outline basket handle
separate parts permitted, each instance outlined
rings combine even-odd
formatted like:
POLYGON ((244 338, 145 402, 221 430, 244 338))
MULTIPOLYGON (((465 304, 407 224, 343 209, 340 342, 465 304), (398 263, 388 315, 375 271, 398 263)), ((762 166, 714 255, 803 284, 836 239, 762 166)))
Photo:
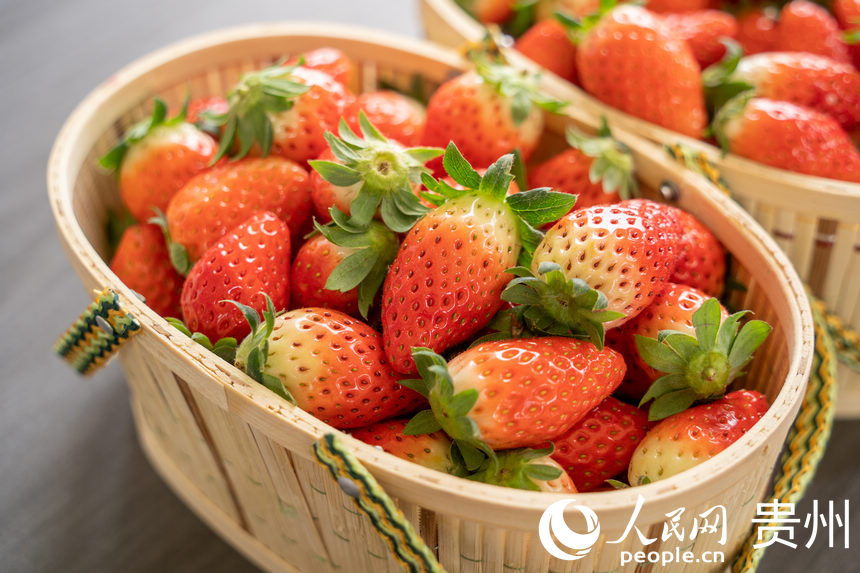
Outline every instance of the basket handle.
POLYGON ((57 341, 53 349, 81 374, 90 374, 106 363, 107 359, 115 353, 120 346, 140 331, 140 324, 134 316, 121 308, 118 295, 111 288, 106 288, 98 294, 93 302, 57 341))
POLYGON ((382 539, 386 542, 397 561, 410 573, 446 573, 431 550, 375 479, 345 447, 335 434, 327 434, 313 445, 313 449, 318 462, 328 468, 345 494, 352 497, 357 508, 370 518, 373 525, 382 539))

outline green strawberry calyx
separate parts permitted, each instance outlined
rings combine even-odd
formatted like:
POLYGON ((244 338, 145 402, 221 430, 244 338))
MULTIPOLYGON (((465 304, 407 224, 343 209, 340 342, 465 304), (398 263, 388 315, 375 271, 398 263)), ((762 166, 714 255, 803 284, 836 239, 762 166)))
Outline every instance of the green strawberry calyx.
POLYGON ((155 97, 153 111, 150 117, 135 124, 125 132, 122 140, 106 154, 99 159, 99 165, 103 168, 113 172, 118 172, 126 155, 133 145, 141 141, 158 127, 171 127, 184 123, 186 118, 189 98, 186 98, 179 114, 172 118, 167 118, 167 104, 159 97, 155 97))
POLYGON ((232 337, 224 337, 212 343, 209 337, 199 332, 192 332, 184 322, 180 319, 172 317, 166 317, 166 321, 172 326, 208 350, 231 364, 234 363, 237 349, 237 340, 232 337))
POLYGON ((366 318, 378 290, 385 278, 388 267, 395 258, 399 247, 399 240, 395 233, 380 222, 372 221, 366 226, 355 225, 344 213, 333 207, 329 210, 334 222, 325 225, 315 224, 316 230, 330 242, 347 250, 349 254, 335 268, 326 280, 325 289, 346 292, 358 287, 358 303, 361 314, 366 318))
POLYGON ((744 374, 742 370, 751 360, 754 352, 766 339, 773 328, 761 320, 750 320, 741 327, 740 320, 750 311, 740 311, 721 321, 720 305, 716 298, 710 298, 691 316, 696 336, 673 331, 661 331, 656 339, 636 334, 635 343, 641 358, 651 367, 666 374, 652 384, 640 402, 640 406, 653 400, 649 410, 649 420, 659 420, 685 410, 696 401, 717 399, 723 396, 726 388, 732 381, 744 374))
MULTIPOLYGON (((545 262, 539 266, 538 273, 541 277, 535 276, 527 267, 515 267, 506 271, 518 277, 509 282, 500 298, 516 305, 510 312, 517 320, 512 324, 524 326, 527 331, 535 335, 565 336, 590 340, 599 349, 603 348, 605 331, 604 323, 624 317, 620 312, 605 310, 608 304, 606 296, 600 291, 592 288, 582 279, 570 279, 565 276, 558 264, 545 262)), ((514 337, 518 333, 510 332, 514 337)))
POLYGON ((264 294, 267 305, 267 309, 260 314, 255 309, 236 301, 229 300, 225 301, 234 304, 243 314, 251 328, 251 332, 242 341, 237 348, 234 365, 246 372, 252 378, 291 403, 296 404, 295 399, 286 388, 280 378, 265 372, 265 366, 268 358, 269 348, 269 339, 274 328, 274 324, 277 314, 269 296, 264 294))
POLYGON ((469 480, 518 489, 534 491, 540 491, 537 481, 551 481, 561 476, 562 470, 555 466, 539 463, 552 453, 554 448, 551 446, 543 449, 531 449, 527 448, 501 451, 496 453, 498 462, 494 463, 488 458, 471 474, 464 476, 469 480))
POLYGON ((300 61, 298 65, 283 66, 279 63, 264 69, 245 74, 227 96, 229 110, 222 114, 209 114, 205 112, 201 115, 213 123, 224 128, 217 153, 211 163, 215 164, 230 151, 237 137, 239 141, 239 150, 232 158, 239 159, 247 155, 256 142, 259 146, 261 155, 265 157, 271 150, 273 138, 273 128, 271 116, 285 112, 292 108, 295 99, 308 91, 310 87, 294 79, 292 72, 304 62, 300 61))
POLYGON ((453 382, 444 358, 427 348, 417 347, 412 349, 412 355, 421 378, 400 381, 400 383, 424 395, 428 400, 431 408, 417 413, 403 430, 403 435, 418 435, 427 434, 442 430, 453 440, 452 454, 462 460, 468 472, 475 472, 488 458, 495 465, 497 455, 481 438, 477 424, 467 415, 478 399, 478 391, 474 388, 454 394, 453 382))
POLYGON ((171 235, 165 214, 159 208, 153 208, 155 215, 148 220, 149 223, 154 224, 160 227, 164 236, 167 247, 170 260, 173 267, 181 276, 187 276, 193 265, 190 259, 187 249, 182 244, 174 242, 171 235))
POLYGON ((571 40, 576 44, 580 43, 588 34, 602 19, 605 15, 617 7, 619 0, 600 0, 598 9, 594 12, 578 19, 563 11, 555 11, 553 15, 555 19, 565 27, 571 40))
POLYGON ((421 182, 421 174, 430 172, 424 163, 444 154, 441 148, 406 148, 382 135, 361 111, 359 115, 359 121, 362 137, 357 136, 342 118, 339 125, 339 137, 327 131, 325 137, 337 161, 313 160, 308 162, 320 176, 333 185, 340 187, 360 186, 357 194, 350 206, 351 223, 357 226, 367 226, 378 211, 383 222, 394 232, 406 232, 428 211, 415 194, 412 188, 421 182))
POLYGON ((593 185, 601 181, 603 190, 607 195, 617 192, 623 200, 630 199, 638 193, 638 185, 634 173, 634 160, 631 150, 627 145, 613 137, 606 118, 603 116, 601 127, 596 137, 589 136, 573 127, 569 127, 566 132, 566 141, 572 147, 579 150, 585 155, 594 159, 589 170, 589 180, 593 185))
POLYGON ((483 195, 501 203, 515 215, 522 248, 519 264, 529 264, 532 255, 544 236, 537 228, 556 220, 568 213, 575 204, 577 196, 553 191, 549 188, 538 188, 509 195, 509 190, 514 177, 512 171, 515 161, 515 154, 504 155, 491 165, 482 176, 474 169, 462 155, 452 141, 448 146, 443 157, 443 167, 450 177, 463 188, 458 190, 443 180, 437 180, 427 173, 422 174, 422 180, 428 191, 421 195, 433 205, 442 205, 447 201, 474 194, 483 195))
POLYGON ((705 69, 702 73, 702 82, 707 104, 712 111, 716 112, 720 109, 730 100, 739 94, 755 88, 750 83, 734 78, 734 74, 744 54, 743 49, 739 43, 729 38, 722 38, 721 42, 726 48, 726 53, 722 60, 705 69))
POLYGON ((539 75, 527 71, 514 68, 506 64, 495 61, 483 56, 482 52, 477 52, 473 59, 476 73, 498 93, 510 102, 511 119, 517 127, 527 120, 535 106, 552 113, 560 113, 567 103, 548 96, 539 89, 539 75))
POLYGON ((727 130, 728 125, 734 120, 742 115, 746 106, 755 96, 754 90, 748 90, 733 97, 724 104, 716 114, 711 125, 710 129, 722 150, 724 156, 728 154, 731 150, 731 137, 727 130))

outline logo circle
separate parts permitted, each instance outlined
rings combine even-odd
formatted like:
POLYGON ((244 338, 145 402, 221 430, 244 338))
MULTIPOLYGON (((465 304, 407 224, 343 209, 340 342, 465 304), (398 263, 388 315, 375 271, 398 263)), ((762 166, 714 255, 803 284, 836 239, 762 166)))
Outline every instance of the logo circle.
POLYGON ((600 525, 596 513, 588 507, 577 505, 572 508, 582 513, 586 523, 587 530, 584 534, 572 531, 564 520, 564 512, 568 505, 576 500, 570 499, 556 501, 548 507, 541 516, 538 529, 539 537, 544 548, 553 556, 561 560, 570 561, 581 559, 587 555, 592 547, 596 544, 600 534, 600 525), (559 548, 559 544, 573 552, 569 553, 559 548))

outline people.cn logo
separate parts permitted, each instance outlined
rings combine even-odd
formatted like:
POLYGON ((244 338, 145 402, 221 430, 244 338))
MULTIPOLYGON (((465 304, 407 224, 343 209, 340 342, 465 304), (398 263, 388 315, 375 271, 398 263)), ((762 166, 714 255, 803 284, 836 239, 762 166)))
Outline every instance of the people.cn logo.
POLYGON ((553 503, 542 514, 539 524, 539 537, 544 548, 553 556, 559 559, 568 561, 577 560, 585 557, 596 543, 600 534, 600 526, 597 515, 588 507, 577 505, 572 508, 581 513, 585 520, 587 532, 581 533, 572 531, 565 521, 564 516, 565 508, 575 500, 567 499, 553 503), (560 548, 559 545, 570 551, 570 553, 560 548))

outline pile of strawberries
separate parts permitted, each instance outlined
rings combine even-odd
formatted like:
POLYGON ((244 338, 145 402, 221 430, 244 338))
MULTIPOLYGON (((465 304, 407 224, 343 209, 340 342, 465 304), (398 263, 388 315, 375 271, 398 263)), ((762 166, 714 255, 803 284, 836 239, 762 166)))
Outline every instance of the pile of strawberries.
POLYGON ((771 330, 766 324, 726 310, 717 300, 724 288, 727 253, 698 219, 676 208, 632 196, 637 192, 632 155, 605 127, 593 138, 571 128, 567 135, 569 147, 537 163, 531 159, 544 131, 544 113, 563 106, 538 92, 536 79, 488 57, 435 90, 426 106, 393 90, 354 94, 355 65, 339 50, 324 48, 244 76, 226 97, 189 101, 174 118, 159 99, 150 118, 132 127, 101 164, 116 171, 120 195, 136 223, 126 228, 110 262, 114 273, 174 326, 269 389, 332 426, 405 459, 472 480, 532 490, 593 491, 625 472, 630 485, 666 478, 717 454, 750 428, 768 409, 766 398, 754 390, 725 393, 771 330))
POLYGON ((647 0, 643 6, 604 0, 459 0, 462 5, 484 23, 504 24, 506 31, 519 36, 514 47, 538 64, 580 87, 595 98, 619 110, 690 137, 715 141, 727 152, 785 170, 852 182, 860 182, 860 77, 860 0, 831 0, 829 9, 807 0, 782 1, 782 8, 767 2, 722 2, 718 0, 647 0))

